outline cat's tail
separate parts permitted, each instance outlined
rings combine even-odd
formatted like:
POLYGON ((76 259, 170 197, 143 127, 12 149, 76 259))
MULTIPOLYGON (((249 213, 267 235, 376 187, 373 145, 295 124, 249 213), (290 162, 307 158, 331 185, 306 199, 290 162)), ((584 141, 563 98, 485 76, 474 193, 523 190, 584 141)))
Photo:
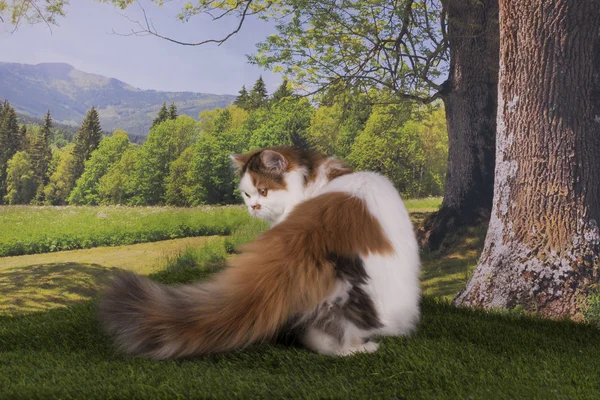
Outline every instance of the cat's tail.
POLYGON ((299 204, 285 220, 260 236, 242 250, 242 254, 232 259, 228 268, 217 274, 210 282, 174 287, 164 286, 133 274, 125 274, 116 280, 100 302, 100 318, 104 329, 115 336, 120 346, 126 353, 158 359, 191 356, 227 351, 272 338, 284 324, 294 317, 311 312, 329 296, 333 294, 336 282, 336 260, 338 256, 376 253, 387 254, 394 251, 379 223, 369 212, 363 201, 349 194, 338 192, 321 195, 299 204))
POLYGON ((99 313, 101 324, 105 331, 115 336, 120 349, 128 354, 156 359, 174 358, 215 353, 241 348, 253 343, 268 340, 293 316, 313 309, 332 290, 335 279, 334 266, 327 262, 318 262, 298 252, 296 260, 289 254, 290 246, 268 231, 256 241, 245 248, 243 254, 230 262, 230 267, 218 274, 209 282, 178 286, 159 285, 146 278, 130 273, 125 273, 116 278, 99 303, 99 313))

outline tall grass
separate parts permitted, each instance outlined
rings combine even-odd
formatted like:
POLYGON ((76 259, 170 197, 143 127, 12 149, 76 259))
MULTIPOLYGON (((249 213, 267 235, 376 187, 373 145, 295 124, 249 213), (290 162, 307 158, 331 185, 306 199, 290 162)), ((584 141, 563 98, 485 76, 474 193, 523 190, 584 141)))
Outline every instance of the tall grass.
POLYGON ((136 208, 112 206, 108 207, 44 207, 22 206, 0 206, 0 257, 107 246, 124 245, 193 236, 228 235, 238 226, 247 222, 251 218, 243 207, 235 206, 188 208, 142 207, 136 208))

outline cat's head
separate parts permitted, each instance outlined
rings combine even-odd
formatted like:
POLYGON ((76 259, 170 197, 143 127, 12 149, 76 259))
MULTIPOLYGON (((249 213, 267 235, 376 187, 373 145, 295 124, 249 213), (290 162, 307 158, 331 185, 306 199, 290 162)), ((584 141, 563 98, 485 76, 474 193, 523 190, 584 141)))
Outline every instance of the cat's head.
POLYGON ((276 147, 257 150, 248 153, 232 155, 231 158, 234 169, 240 177, 239 190, 250 214, 272 223, 278 222, 284 213, 306 198, 305 191, 306 186, 314 179, 319 165, 321 165, 328 157, 319 153, 304 151, 288 147, 276 147))

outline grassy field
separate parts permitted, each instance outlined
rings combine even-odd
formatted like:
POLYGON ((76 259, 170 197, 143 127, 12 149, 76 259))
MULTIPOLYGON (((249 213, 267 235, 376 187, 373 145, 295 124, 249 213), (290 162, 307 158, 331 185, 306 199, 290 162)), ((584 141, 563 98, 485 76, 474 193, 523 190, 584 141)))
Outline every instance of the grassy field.
POLYGON ((54 308, 68 306, 95 297, 116 270, 131 270, 143 274, 148 274, 162 269, 168 264, 178 259, 181 254, 196 248, 211 249, 213 241, 223 242, 224 237, 210 237, 195 237, 169 240, 156 243, 145 243, 125 246, 103 247, 88 249, 0 258, 0 313, 16 315, 34 311, 43 311, 54 308))
MULTIPOLYGON (((486 230, 482 227, 457 233, 440 251, 423 256, 423 287, 422 318, 417 332, 409 338, 386 338, 377 353, 346 358, 329 358, 311 353, 300 347, 275 344, 256 345, 244 350, 221 355, 194 359, 158 362, 126 357, 116 351, 111 341, 97 326, 94 300, 74 303, 69 307, 15 316, 0 316, 0 398, 130 398, 134 399, 175 398, 310 398, 504 399, 525 398, 562 399, 595 399, 600 397, 600 330, 589 325, 543 320, 506 313, 489 313, 455 308, 447 302, 464 284, 476 262, 486 230)), ((244 220, 226 237, 207 238, 203 246, 186 247, 165 260, 167 267, 150 275, 152 279, 165 283, 180 283, 204 279, 222 266, 237 245, 249 240, 265 226, 254 220, 244 220)), ((414 220, 418 223, 432 207, 427 201, 409 204, 414 220)))
POLYGON ((64 207, 0 206, 0 257, 78 249, 139 243, 194 236, 229 235, 234 227, 244 223, 250 218, 244 208, 239 206, 184 208, 156 207, 138 207, 134 208, 113 206, 103 207, 64 207))

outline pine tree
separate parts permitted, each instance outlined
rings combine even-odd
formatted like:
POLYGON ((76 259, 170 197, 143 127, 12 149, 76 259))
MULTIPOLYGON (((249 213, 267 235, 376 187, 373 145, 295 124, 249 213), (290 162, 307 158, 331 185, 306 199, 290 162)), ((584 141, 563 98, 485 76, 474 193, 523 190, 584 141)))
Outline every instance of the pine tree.
POLYGON ((159 111, 157 116, 153 121, 151 128, 169 119, 169 110, 167 109, 166 102, 164 102, 159 111))
POLYGON ((168 119, 175 120, 178 116, 178 110, 174 102, 172 102, 169 109, 169 114, 168 119))
POLYGON ((52 129, 52 120, 49 109, 45 116, 42 126, 38 135, 34 138, 30 152, 31 153, 30 157, 33 170, 38 183, 42 187, 48 183, 49 178, 47 175, 48 167, 52 157, 51 145, 52 129))
POLYGON ((18 151, 25 151, 27 148, 27 130, 26 125, 22 125, 19 131, 19 135, 18 140, 19 146, 18 151))
POLYGON ((0 201, 3 199, 7 192, 7 172, 8 162, 18 150, 19 146, 19 129, 18 120, 15 111, 6 100, 0 109, 0 201))
POLYGON ((289 83, 287 78, 284 78, 281 84, 278 88, 273 94, 272 97, 272 101, 274 102, 278 102, 283 99, 289 97, 293 95, 293 91, 289 89, 289 83))
POLYGON ((254 85, 249 95, 249 107, 251 110, 255 110, 261 107, 267 103, 268 93, 264 82, 261 75, 254 85))
POLYGON ((250 105, 250 96, 244 84, 239 92, 238 96, 233 103, 235 105, 245 110, 248 110, 250 105))
POLYGON ((73 182, 82 175, 85 161, 90 158, 92 152, 97 149, 102 137, 102 132, 98 112, 93 106, 86 115, 75 139, 75 145, 73 151, 73 155, 74 161, 72 167, 72 176, 73 182))

